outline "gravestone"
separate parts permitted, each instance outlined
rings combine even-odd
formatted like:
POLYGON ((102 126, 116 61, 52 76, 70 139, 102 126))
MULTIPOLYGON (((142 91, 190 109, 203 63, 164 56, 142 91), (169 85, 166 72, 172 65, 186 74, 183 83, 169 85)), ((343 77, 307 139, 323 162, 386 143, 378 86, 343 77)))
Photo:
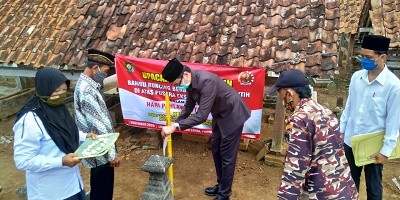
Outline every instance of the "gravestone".
POLYGON ((141 169, 146 172, 150 173, 149 181, 147 185, 144 193, 140 199, 143 200, 174 200, 172 193, 170 180, 168 178, 167 173, 168 169, 172 162, 172 158, 155 155, 151 155, 149 159, 144 163, 141 169))

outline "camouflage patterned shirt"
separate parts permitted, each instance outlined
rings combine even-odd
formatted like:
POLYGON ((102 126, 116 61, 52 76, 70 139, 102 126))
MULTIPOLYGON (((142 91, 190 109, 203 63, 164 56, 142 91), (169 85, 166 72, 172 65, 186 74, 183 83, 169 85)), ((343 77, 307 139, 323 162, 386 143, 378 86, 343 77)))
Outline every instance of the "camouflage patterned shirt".
POLYGON ((290 125, 289 135, 290 135, 288 152, 286 157, 284 170, 280 187, 278 193, 279 198, 289 200, 296 199, 300 199, 300 194, 304 193, 308 195, 310 199, 358 199, 358 193, 350 174, 350 168, 346 159, 343 147, 343 137, 340 133, 338 120, 330 110, 323 107, 313 100, 304 98, 300 102, 293 114, 287 121, 290 125))

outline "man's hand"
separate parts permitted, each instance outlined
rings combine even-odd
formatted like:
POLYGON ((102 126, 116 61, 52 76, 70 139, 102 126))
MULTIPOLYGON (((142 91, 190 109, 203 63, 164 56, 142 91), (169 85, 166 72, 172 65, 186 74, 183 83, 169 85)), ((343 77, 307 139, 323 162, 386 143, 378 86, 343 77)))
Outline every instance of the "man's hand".
POLYGON ((120 157, 116 156, 118 157, 116 158, 112 161, 110 163, 110 167, 119 167, 120 165, 121 160, 120 157))
POLYGON ((70 153, 62 157, 62 165, 65 166, 72 167, 79 163, 80 161, 76 154, 74 153, 70 153))
POLYGON ((375 164, 384 164, 388 161, 388 157, 385 156, 380 153, 376 153, 370 156, 371 159, 375 159, 375 164))
POLYGON ((175 126, 169 125, 171 126, 166 126, 162 127, 161 133, 162 137, 166 137, 170 135, 176 130, 175 126))
POLYGON ((98 135, 94 133, 88 133, 86 136, 86 138, 89 138, 96 139, 98 135))

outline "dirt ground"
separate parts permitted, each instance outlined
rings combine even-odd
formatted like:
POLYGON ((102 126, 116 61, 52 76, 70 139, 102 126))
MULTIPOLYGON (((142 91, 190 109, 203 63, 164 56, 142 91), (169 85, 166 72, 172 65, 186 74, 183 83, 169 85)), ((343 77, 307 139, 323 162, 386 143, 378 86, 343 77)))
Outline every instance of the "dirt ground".
MULTIPOLYGON (((216 180, 214 167, 211 153, 206 144, 192 142, 182 139, 180 134, 176 134, 173 138, 174 168, 174 179, 175 199, 184 200, 210 200, 213 198, 203 195, 203 188, 214 185, 216 180)), ((265 200, 276 199, 277 192, 280 182, 282 167, 271 167, 257 161, 255 157, 263 145, 261 141, 252 141, 249 146, 248 151, 239 151, 235 176, 233 186, 232 200, 265 200)), ((121 153, 124 157, 122 164, 116 171, 114 199, 119 200, 138 200, 144 191, 149 178, 149 174, 140 170, 144 162, 153 154, 162 154, 161 150, 136 150, 130 151, 125 149, 120 149, 121 153)), ((24 172, 20 171, 15 168, 13 158, 12 141, 8 145, 5 141, 0 146, 0 186, 4 189, 0 194, 0 200, 19 200, 15 193, 17 188, 24 184, 24 172)), ((383 174, 384 198, 388 200, 395 199, 400 199, 400 192, 390 179, 400 176, 400 161, 396 160, 385 165, 383 174)), ((318 101, 332 109, 336 106, 336 96, 346 96, 346 88, 339 86, 340 90, 328 93, 327 89, 319 89, 318 101)), ((15 118, 0 121, 0 135, 12 140, 13 133, 11 129, 15 118)), ((262 139, 271 137, 273 123, 267 124, 263 123, 262 128, 262 139)), ((89 189, 89 170, 81 167, 81 171, 85 184, 85 188, 89 189)), ((362 183, 361 192, 361 200, 366 199, 364 182, 362 183)), ((134 135, 122 134, 121 139, 128 137, 134 137, 134 135)))

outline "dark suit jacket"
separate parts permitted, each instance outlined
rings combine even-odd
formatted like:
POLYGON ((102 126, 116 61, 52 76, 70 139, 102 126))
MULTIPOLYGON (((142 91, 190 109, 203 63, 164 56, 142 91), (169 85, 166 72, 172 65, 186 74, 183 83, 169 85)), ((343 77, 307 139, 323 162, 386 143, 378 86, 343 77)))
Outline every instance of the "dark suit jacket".
POLYGON ((213 127, 218 123, 222 136, 226 136, 241 126, 250 116, 251 112, 247 105, 240 96, 237 91, 226 83, 217 75, 206 71, 196 70, 192 70, 191 75, 191 85, 187 90, 187 99, 184 108, 176 121, 180 126, 181 130, 184 130, 200 124, 206 120, 210 112, 211 112, 213 119, 213 127), (199 106, 198 111, 189 117, 197 102, 199 106))

